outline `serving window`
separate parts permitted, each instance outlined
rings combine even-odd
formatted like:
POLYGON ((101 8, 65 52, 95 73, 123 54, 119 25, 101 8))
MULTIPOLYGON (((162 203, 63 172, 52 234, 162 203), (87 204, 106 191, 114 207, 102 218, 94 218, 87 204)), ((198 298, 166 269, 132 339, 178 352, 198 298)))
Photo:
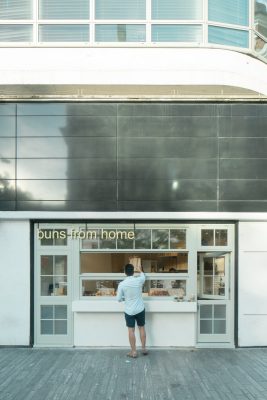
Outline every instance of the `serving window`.
MULTIPOLYGON (((148 277, 143 287, 143 297, 155 297, 161 296, 168 297, 173 296, 182 299, 186 296, 186 279, 181 280, 173 279, 161 279, 155 280, 148 277)), ((116 296, 117 289, 119 284, 124 278, 120 279, 103 279, 95 277, 87 278, 81 278, 82 297, 111 297, 116 296)))
MULTIPOLYGON (((140 253, 136 254, 128 253, 90 253, 80 252, 80 287, 81 289, 80 294, 82 298, 87 297, 111 297, 116 295, 119 282, 125 278, 124 269, 125 264, 131 263, 135 266, 141 265, 146 275, 146 280, 143 289, 143 296, 153 297, 158 296, 164 297, 173 296, 183 299, 186 295, 186 284, 188 276, 188 252, 154 253, 140 253)), ((138 271, 134 275, 139 276, 138 271)))

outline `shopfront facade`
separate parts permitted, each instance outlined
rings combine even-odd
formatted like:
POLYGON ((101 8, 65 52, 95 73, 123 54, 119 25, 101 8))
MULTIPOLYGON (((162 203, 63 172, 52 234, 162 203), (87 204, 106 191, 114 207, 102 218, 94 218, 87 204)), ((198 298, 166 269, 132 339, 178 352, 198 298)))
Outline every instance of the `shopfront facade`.
POLYGON ((122 305, 116 301, 117 284, 124 278, 123 267, 128 262, 141 263, 147 276, 143 291, 147 314, 148 345, 154 347, 224 347, 265 345, 265 309, 266 299, 264 288, 267 234, 265 184, 266 107, 265 103, 139 103, 8 103, 2 104, 1 131, 1 231, 2 277, 1 303, 7 305, 1 309, 1 344, 12 345, 99 347, 128 346, 122 305))

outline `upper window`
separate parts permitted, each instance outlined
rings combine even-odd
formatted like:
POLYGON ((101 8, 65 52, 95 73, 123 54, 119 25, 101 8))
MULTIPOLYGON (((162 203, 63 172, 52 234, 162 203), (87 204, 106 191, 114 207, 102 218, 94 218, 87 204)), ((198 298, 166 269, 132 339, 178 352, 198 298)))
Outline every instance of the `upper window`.
POLYGON ((255 13, 254 24, 255 30, 267 38, 267 4, 266 0, 256 0, 255 3, 255 13))
POLYGON ((201 245, 204 246, 227 246, 228 244, 228 230, 226 229, 202 229, 201 232, 201 245))
POLYGON ((112 19, 119 20, 123 19, 128 20, 140 20, 146 18, 146 0, 95 0, 95 18, 98 19, 108 19, 108 20, 112 19))
POLYGON ((0 3, 0 20, 12 20, 19 19, 17 20, 31 19, 33 16, 33 0, 2 0, 0 3))
POLYGON ((209 0, 208 5, 208 17, 209 21, 213 21, 225 23, 230 24, 248 26, 249 20, 249 0, 209 0))
POLYGON ((167 20, 197 20, 202 19, 202 0, 152 0, 152 19, 167 20))
POLYGON ((89 0, 39 0, 39 19, 64 19, 68 20, 73 19, 89 19, 89 0))

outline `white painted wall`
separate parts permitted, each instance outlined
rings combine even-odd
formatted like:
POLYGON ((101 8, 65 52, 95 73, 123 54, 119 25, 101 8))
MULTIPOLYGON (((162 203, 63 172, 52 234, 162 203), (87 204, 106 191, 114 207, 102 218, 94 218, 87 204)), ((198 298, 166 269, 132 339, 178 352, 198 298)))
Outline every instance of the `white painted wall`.
POLYGON ((241 222, 239 226, 239 308, 238 323, 239 321, 238 341, 240 346, 267 346, 267 222, 241 222))
POLYGON ((136 85, 227 85, 245 88, 267 95, 267 65, 263 62, 248 55, 231 50, 211 48, 160 48, 0 48, 0 85, 15 84, 81 84, 117 85, 121 84, 136 85))
MULTIPOLYGON (((119 313, 112 312, 104 313, 88 313, 83 312, 79 313, 74 313, 74 346, 95 346, 108 347, 113 346, 124 347, 129 347, 128 335, 128 331, 126 326, 123 312, 119 313)), ((172 346, 183 347, 195 347, 196 343, 196 339, 195 335, 196 329, 196 322, 195 313, 168 313, 146 312, 146 322, 147 346, 168 347, 172 346)), ((138 334, 138 328, 136 328, 137 342, 137 346, 141 346, 138 334)))
POLYGON ((29 345, 30 327, 30 228, 29 221, 0 221, 0 345, 29 345))

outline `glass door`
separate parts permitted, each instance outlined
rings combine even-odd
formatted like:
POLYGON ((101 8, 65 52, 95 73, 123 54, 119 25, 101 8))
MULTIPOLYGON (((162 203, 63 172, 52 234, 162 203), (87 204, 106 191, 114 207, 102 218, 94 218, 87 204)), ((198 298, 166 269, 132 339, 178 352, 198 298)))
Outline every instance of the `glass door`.
POLYGON ((212 253, 203 253, 199 254, 198 285, 198 343, 230 343, 233 339, 233 322, 231 317, 232 313, 232 301, 230 289, 230 257, 229 253, 210 252, 212 253))

